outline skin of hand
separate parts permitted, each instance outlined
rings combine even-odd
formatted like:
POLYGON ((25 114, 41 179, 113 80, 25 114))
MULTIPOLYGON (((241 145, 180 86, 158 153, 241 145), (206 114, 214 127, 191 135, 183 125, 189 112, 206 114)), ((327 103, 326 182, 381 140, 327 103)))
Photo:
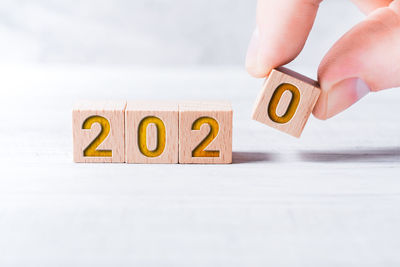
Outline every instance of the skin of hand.
MULTIPOLYGON (((363 21, 356 25, 337 41, 324 57, 318 69, 318 80, 321 86, 321 94, 313 111, 314 116, 320 119, 327 119, 346 109, 370 92, 374 92, 400 86, 400 0, 352 0, 367 16, 363 21)), ((257 25, 249 45, 246 60, 247 71, 254 77, 266 77, 273 68, 289 63, 301 52, 314 22, 319 5, 323 0, 258 0, 257 7, 257 25)))

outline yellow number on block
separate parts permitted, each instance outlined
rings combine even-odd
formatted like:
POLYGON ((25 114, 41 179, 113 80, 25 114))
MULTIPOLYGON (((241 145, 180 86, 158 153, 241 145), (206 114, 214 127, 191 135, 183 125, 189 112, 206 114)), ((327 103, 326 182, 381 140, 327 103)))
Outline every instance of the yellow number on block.
POLYGON ((219 130, 219 126, 218 122, 214 119, 210 117, 201 117, 194 122, 192 126, 192 130, 200 130, 201 126, 204 124, 208 124, 210 127, 210 131, 206 137, 204 139, 192 152, 192 157, 219 157, 220 153, 220 151, 210 150, 205 150, 210 143, 215 139, 218 134, 219 130))
POLYGON ((281 123, 281 124, 289 122, 293 117, 298 107, 300 100, 300 92, 298 88, 292 84, 284 83, 277 87, 273 94, 270 102, 268 108, 268 114, 271 120, 277 123, 281 123), (284 92, 290 91, 292 95, 291 100, 285 113, 283 116, 279 116, 275 113, 278 106, 280 100, 284 92))
POLYGON ((140 152, 144 155, 148 157, 156 157, 160 156, 163 152, 165 148, 166 142, 166 131, 165 126, 162 120, 158 118, 153 116, 150 116, 145 118, 140 122, 138 130, 138 143, 140 152), (157 145, 155 149, 153 150, 149 150, 147 146, 147 128, 151 123, 155 124, 157 131, 157 145))
POLYGON ((84 156, 87 157, 112 157, 112 150, 97 150, 97 148, 107 137, 110 131, 110 125, 109 121, 105 118, 100 116, 91 116, 85 120, 82 126, 82 129, 91 129, 93 124, 96 123, 100 124, 101 128, 101 130, 99 134, 88 146, 83 152, 84 156))

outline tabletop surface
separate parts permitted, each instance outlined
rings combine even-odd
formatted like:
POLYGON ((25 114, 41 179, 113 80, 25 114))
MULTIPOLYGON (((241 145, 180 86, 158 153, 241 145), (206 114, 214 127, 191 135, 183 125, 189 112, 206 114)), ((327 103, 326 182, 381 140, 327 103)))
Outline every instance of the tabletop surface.
MULTIPOLYGON (((163 69, 117 68, 81 66, 1 67, 0 133, 0 266, 372 266, 400 266, 400 135, 399 110, 400 90, 394 89, 369 95, 347 111, 328 121, 320 121, 311 117, 300 140, 251 120, 251 110, 263 80, 252 79, 241 68, 185 68, 163 69), (72 163, 71 113, 74 102, 82 99, 95 100, 113 99, 132 100, 223 100, 232 102, 234 111, 233 146, 233 165, 177 165, 81 164, 72 163)), ((309 75, 311 70, 298 69, 303 73, 309 75)))

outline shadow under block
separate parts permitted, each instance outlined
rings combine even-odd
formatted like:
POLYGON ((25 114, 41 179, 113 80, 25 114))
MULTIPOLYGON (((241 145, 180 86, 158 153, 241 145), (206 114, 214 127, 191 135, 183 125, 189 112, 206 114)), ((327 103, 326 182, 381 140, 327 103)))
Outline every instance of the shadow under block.
POLYGON ((126 163, 178 163, 178 103, 156 102, 134 102, 128 101, 125 113, 126 119, 125 123, 126 135, 126 163))
POLYGON ((303 130, 320 94, 320 90, 317 82, 302 75, 285 68, 281 67, 273 70, 265 82, 262 90, 257 99, 253 112, 252 118, 255 120, 265 124, 296 137, 300 137, 303 130))
POLYGON ((124 126, 124 122, 126 101, 107 101, 103 102, 80 102, 75 105, 73 111, 73 153, 75 162, 118 162, 120 163, 125 161, 124 126))
POLYGON ((219 164, 225 164, 232 163, 232 120, 233 112, 230 104, 223 102, 186 102, 179 105, 179 163, 219 164))

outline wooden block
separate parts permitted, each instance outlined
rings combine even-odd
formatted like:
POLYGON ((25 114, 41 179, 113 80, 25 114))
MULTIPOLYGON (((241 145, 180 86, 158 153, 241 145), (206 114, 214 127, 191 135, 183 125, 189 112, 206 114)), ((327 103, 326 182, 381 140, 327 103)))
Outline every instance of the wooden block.
POLYGON ((320 94, 320 90, 317 82, 302 75, 285 68, 281 67, 273 70, 265 82, 262 90, 256 102, 252 117, 255 120, 265 124, 296 137, 300 137, 303 130, 320 94))
POLYGON ((75 162, 124 162, 125 158, 124 137, 124 119, 126 101, 106 102, 81 102, 76 104, 73 110, 73 153, 75 162))
POLYGON ((134 102, 128 101, 127 107, 125 112, 126 120, 126 159, 127 163, 178 163, 178 103, 156 102, 134 102))
POLYGON ((179 105, 179 163, 221 164, 232 163, 232 108, 229 103, 219 102, 187 102, 179 105))

